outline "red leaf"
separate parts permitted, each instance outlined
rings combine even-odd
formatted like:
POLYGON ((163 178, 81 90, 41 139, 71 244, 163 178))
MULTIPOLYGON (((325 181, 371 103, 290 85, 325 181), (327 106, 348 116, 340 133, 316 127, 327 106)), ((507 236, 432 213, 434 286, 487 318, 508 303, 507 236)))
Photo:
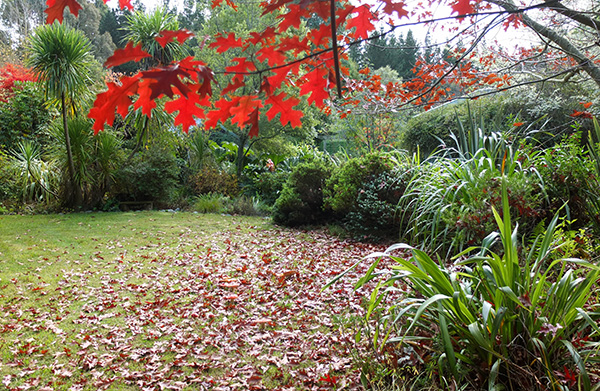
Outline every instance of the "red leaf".
POLYGON ((382 0, 385 5, 383 12, 388 15, 392 16, 393 12, 396 12, 397 16, 399 19, 403 17, 408 17, 408 11, 404 10, 405 4, 404 2, 394 3, 393 0, 382 0))
POLYGON ((269 96, 264 103, 273 105, 265 114, 271 122, 277 114, 281 114, 280 119, 281 124, 284 126, 289 122, 292 127, 297 127, 301 126, 301 119, 303 116, 303 111, 292 109, 299 104, 301 100, 291 97, 285 100, 287 93, 282 92, 277 95, 269 96))
POLYGON ((150 79, 142 79, 139 84, 138 89, 138 98, 134 104, 133 108, 136 110, 142 107, 142 113, 148 117, 151 117, 152 108, 153 110, 156 106, 156 103, 154 99, 151 99, 152 91, 150 85, 155 82, 150 79))
POLYGON ((240 97, 238 104, 235 106, 231 107, 230 112, 233 117, 231 119, 233 123, 237 123, 240 128, 242 128, 246 125, 250 118, 250 114, 256 109, 262 106, 262 102, 258 100, 258 96, 254 95, 247 96, 240 97))
POLYGON ((215 41, 208 46, 211 48, 217 48, 216 52, 220 54, 232 48, 242 48, 242 42, 241 38, 235 39, 235 33, 231 32, 225 37, 221 34, 217 37, 215 41))
POLYGON ((247 57, 238 57, 231 60, 238 63, 238 65, 229 66, 224 69, 230 73, 241 75, 256 71, 256 67, 252 61, 248 61, 247 57))
POLYGON ((46 24, 52 24, 56 19, 62 24, 65 7, 68 7, 70 12, 75 16, 77 16, 79 11, 82 9, 81 5, 75 0, 46 0, 47 9, 44 11, 47 15, 46 24))
POLYGON ((204 118, 205 112, 203 108, 198 105, 207 106, 210 104, 209 97, 205 96, 202 100, 199 95, 193 92, 189 92, 187 98, 181 95, 178 99, 169 101, 165 105, 165 111, 172 113, 176 111, 180 111, 175 118, 175 125, 182 125, 183 132, 187 133, 190 127, 196 125, 196 118, 204 118))
POLYGON ((112 83, 107 84, 108 89, 107 91, 97 95, 94 105, 88 114, 88 117, 95 120, 93 128, 96 135, 103 128, 105 123, 111 126, 113 125, 116 111, 123 116, 127 115, 131 102, 130 96, 137 93, 139 81, 141 77, 140 73, 131 77, 125 76, 120 80, 120 84, 112 83))
POLYGON ((117 66, 126 63, 130 61, 138 61, 144 58, 151 57, 151 55, 142 49, 142 45, 141 43, 135 46, 133 42, 129 41, 125 47, 121 49, 117 49, 112 56, 107 59, 104 65, 106 68, 117 66))
MULTIPOLYGON (((121 9, 125 9, 126 7, 129 11, 133 11, 134 9, 133 5, 131 4, 131 0, 119 0, 119 8, 121 9)), ((104 0, 104 3, 107 3, 108 0, 104 0)))
POLYGON ((195 35, 187 29, 183 29, 174 31, 170 30, 165 30, 160 32, 159 36, 155 38, 155 41, 159 43, 163 49, 170 42, 175 38, 181 45, 188 39, 195 35))
POLYGON ((225 87, 221 92, 222 95, 225 95, 231 92, 233 92, 240 88, 245 86, 244 80, 236 78, 233 81, 225 87))
POLYGON ((519 127, 523 125, 525 123, 521 122, 517 122, 513 123, 514 128, 515 127, 519 127))
POLYGON ((326 90, 328 82, 327 78, 329 74, 328 69, 319 68, 315 68, 306 75, 307 82, 300 87, 300 94, 305 95, 311 94, 308 98, 308 103, 310 104, 314 102, 317 107, 324 107, 324 100, 330 96, 326 90))
POLYGON ((450 3, 450 5, 453 11, 453 13, 455 12, 459 15, 466 15, 474 13, 475 11, 474 5, 471 2, 471 0, 456 0, 452 3, 450 3))
POLYGON ((356 28, 354 35, 358 38, 367 39, 371 31, 376 30, 373 22, 376 18, 370 10, 368 5, 362 5, 354 8, 354 12, 359 13, 349 20, 345 26, 349 29, 356 28))
POLYGON ((593 117, 594 116, 590 113, 586 111, 581 111, 573 110, 573 113, 569 116, 574 117, 579 117, 583 118, 592 119, 593 117))
POLYGON ((173 92, 172 87, 175 87, 182 95, 186 96, 191 89, 183 83, 179 77, 181 76, 188 77, 191 75, 177 64, 167 67, 154 69, 142 72, 142 76, 147 79, 152 79, 156 81, 148 86, 153 91, 149 99, 155 99, 164 94, 171 98, 173 97, 173 92))
POLYGON ((246 121, 245 125, 251 125, 250 129, 248 133, 249 138, 251 139, 255 137, 258 137, 259 133, 259 107, 256 107, 250 114, 248 120, 249 121, 246 121))
POLYGON ((272 46, 263 46, 257 53, 257 58, 261 61, 265 61, 271 66, 273 66, 284 63, 286 60, 286 56, 272 46))
POLYGON ((589 109, 593 103, 591 102, 579 102, 585 109, 589 109))
POLYGON ((231 117, 231 108, 236 105, 239 101, 241 97, 235 97, 231 100, 228 100, 225 98, 218 100, 214 105, 217 110, 210 111, 206 116, 206 120, 204 124, 206 129, 211 129, 215 127, 219 121, 224 122, 231 117))
POLYGON ((302 21, 302 17, 307 16, 306 9, 304 9, 298 4, 290 4, 286 7, 288 7, 289 11, 278 18, 282 19, 277 29, 281 32, 286 32, 290 27, 299 28, 302 21))

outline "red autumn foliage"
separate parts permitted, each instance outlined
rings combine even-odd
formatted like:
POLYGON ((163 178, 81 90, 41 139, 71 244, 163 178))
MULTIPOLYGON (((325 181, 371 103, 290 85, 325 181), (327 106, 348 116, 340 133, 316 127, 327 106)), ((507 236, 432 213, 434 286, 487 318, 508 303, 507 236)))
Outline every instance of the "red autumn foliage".
POLYGON ((33 73, 28 69, 19 65, 7 63, 0 70, 0 101, 5 102, 13 93, 16 86, 15 83, 29 81, 37 81, 37 79, 33 73))
MULTIPOLYGON (((328 113, 333 103, 348 110, 357 102, 356 93, 361 94, 369 104, 387 105, 392 109, 410 104, 419 105, 427 109, 438 103, 451 100, 456 90, 466 94, 482 87, 505 89, 512 83, 508 73, 493 73, 490 68, 495 62, 495 55, 476 58, 473 47, 462 49, 445 58, 432 61, 421 58, 414 67, 414 79, 383 86, 366 73, 364 80, 350 81, 344 64, 349 46, 368 39, 380 21, 392 27, 402 18, 410 18, 424 23, 433 16, 428 7, 422 4, 409 10, 407 1, 379 0, 370 5, 342 0, 321 1, 317 0, 265 0, 260 3, 264 14, 277 12, 277 22, 261 31, 250 33, 248 37, 241 37, 231 32, 218 33, 208 45, 219 53, 241 49, 242 56, 233 59, 232 64, 219 72, 230 78, 221 86, 216 86, 213 70, 191 57, 123 78, 120 83, 107 83, 107 91, 99 94, 88 116, 93 119, 96 132, 113 123, 115 111, 122 115, 134 108, 149 116, 155 106, 154 100, 166 96, 172 99, 167 111, 179 113, 176 120, 186 133, 190 126, 201 123, 207 130, 229 120, 253 136, 258 135, 259 117, 266 115, 270 121, 279 115, 281 123, 296 127, 301 125, 302 114, 297 107, 302 100, 328 113), (299 28, 302 22, 318 16, 321 22, 304 36, 295 35, 290 29, 299 28)), ((475 13, 490 10, 490 4, 480 0, 434 0, 450 7, 451 18, 461 21, 470 21, 475 13)), ((107 67, 130 61, 139 61, 149 55, 131 44, 116 53, 107 61, 107 67)), ((48 0, 48 21, 59 20, 67 7, 75 14, 78 10, 77 0, 48 0)), ((193 35, 188 31, 162 31, 156 40, 162 47, 169 43, 182 44, 193 35)), ((518 13, 512 13, 505 18, 504 27, 520 27, 524 23, 518 13)), ((573 66, 573 60, 557 54, 555 64, 557 68, 573 66)), ((213 6, 237 8, 232 0, 214 0, 213 6)), ((538 56, 537 48, 523 50, 518 56, 525 58, 538 56)), ((130 0, 120 0, 120 7, 132 9, 130 0)), ((556 54, 547 52, 546 57, 556 54)))

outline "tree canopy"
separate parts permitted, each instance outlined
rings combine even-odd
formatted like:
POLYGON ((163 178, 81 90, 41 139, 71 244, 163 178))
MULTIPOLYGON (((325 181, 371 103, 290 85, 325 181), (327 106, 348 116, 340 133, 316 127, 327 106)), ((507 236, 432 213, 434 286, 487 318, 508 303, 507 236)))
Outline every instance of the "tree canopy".
MULTIPOLYGON (((519 85, 548 81, 590 82, 600 86, 600 76, 595 49, 590 44, 600 25, 586 9, 577 10, 569 2, 553 1, 527 3, 493 0, 441 0, 431 2, 431 7, 387 0, 357 5, 344 1, 277 0, 261 2, 262 17, 270 15, 276 22, 246 35, 227 27, 209 37, 203 37, 200 46, 206 44, 220 53, 236 53, 230 62, 221 69, 212 69, 202 58, 186 57, 155 68, 122 77, 120 81, 107 83, 108 90, 99 94, 89 116, 95 120, 95 132, 113 124, 115 113, 126 114, 130 107, 139 108, 149 116, 157 98, 164 96, 172 99, 165 106, 166 112, 177 113, 175 121, 186 129, 200 121, 209 129, 229 120, 252 137, 259 134, 259 117, 263 112, 270 121, 279 116, 280 125, 299 126, 302 120, 301 99, 327 113, 334 106, 343 109, 357 103, 352 96, 357 91, 363 95, 366 89, 373 91, 373 99, 393 108, 416 104, 426 107, 455 98, 456 93, 470 98, 519 85), (401 82, 384 85, 366 69, 362 71, 364 81, 351 81, 344 60, 353 46, 383 38, 395 31, 416 24, 430 25, 433 31, 443 31, 449 42, 459 38, 462 46, 433 62, 418 57, 414 65, 414 76, 401 82), (492 30, 531 29, 540 39, 539 45, 509 49, 501 45, 484 45, 485 38, 492 30), (447 10, 445 14, 431 12, 434 5, 447 10), (228 81, 216 84, 217 77, 228 81)), ((131 61, 141 61, 150 56, 142 46, 131 43, 108 59, 105 66, 112 67, 131 61)), ((76 14, 82 9, 76 0, 61 2, 50 1, 46 11, 48 23, 62 21, 65 8, 76 14)), ((182 44, 194 35, 189 29, 165 30, 155 39, 159 45, 182 44)), ((233 0, 214 0, 212 12, 243 12, 233 0)), ((129 0, 119 0, 120 7, 134 10, 129 0)))

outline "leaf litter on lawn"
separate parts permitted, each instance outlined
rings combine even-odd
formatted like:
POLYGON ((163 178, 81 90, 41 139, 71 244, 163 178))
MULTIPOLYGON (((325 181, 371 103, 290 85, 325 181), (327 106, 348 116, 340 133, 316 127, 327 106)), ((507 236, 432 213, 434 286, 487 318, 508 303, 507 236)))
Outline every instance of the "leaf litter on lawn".
POLYGON ((332 288, 321 292, 322 287, 337 274, 347 269, 363 256, 383 249, 372 245, 348 242, 317 232, 303 232, 250 224, 251 220, 232 220, 233 225, 218 232, 202 233, 192 227, 178 230, 177 235, 164 231, 147 235, 147 240, 124 244, 130 250, 114 251, 127 240, 119 237, 97 239, 96 251, 84 261, 64 256, 53 262, 40 262, 35 267, 8 280, 0 279, 0 354, 2 365, 0 380, 8 390, 46 389, 51 390, 235 390, 258 389, 305 390, 359 388, 359 376, 349 350, 356 348, 352 331, 336 324, 335 317, 362 316, 361 301, 365 293, 353 291, 352 285, 366 269, 359 268, 332 288), (56 275, 52 281, 44 281, 40 276, 56 275))

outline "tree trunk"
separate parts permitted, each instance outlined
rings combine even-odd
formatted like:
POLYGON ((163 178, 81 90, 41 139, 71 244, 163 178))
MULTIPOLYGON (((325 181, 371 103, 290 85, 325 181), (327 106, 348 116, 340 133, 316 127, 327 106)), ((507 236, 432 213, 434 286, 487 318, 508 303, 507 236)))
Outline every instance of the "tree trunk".
POLYGON ((67 114, 66 107, 66 102, 64 91, 61 95, 62 111, 63 125, 65 140, 65 145, 67 153, 68 164, 69 178, 72 188, 75 197, 73 206, 77 209, 80 209, 82 205, 82 196, 81 189, 77 181, 76 183, 74 162, 72 153, 69 133, 68 128, 67 114))

